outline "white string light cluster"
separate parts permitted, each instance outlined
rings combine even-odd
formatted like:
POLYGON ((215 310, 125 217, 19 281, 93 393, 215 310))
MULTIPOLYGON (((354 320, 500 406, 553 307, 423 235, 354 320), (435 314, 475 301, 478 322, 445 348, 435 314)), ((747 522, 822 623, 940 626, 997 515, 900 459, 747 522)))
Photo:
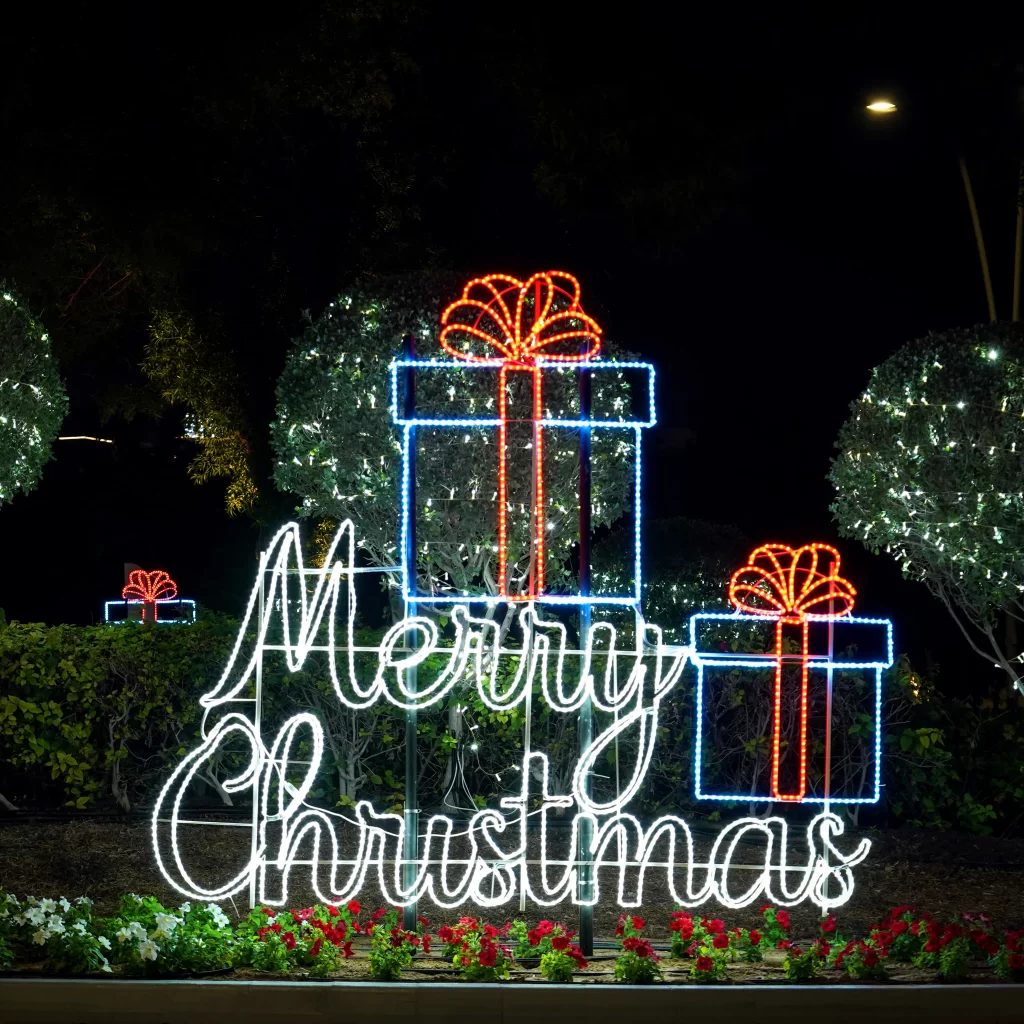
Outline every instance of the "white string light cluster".
POLYGON ((806 860, 790 865, 788 823, 779 817, 737 819, 718 834, 705 861, 699 860, 688 824, 676 815, 664 815, 645 828, 626 808, 643 784, 655 749, 660 705, 675 687, 694 649, 664 644, 660 627, 642 623, 631 649, 618 650, 615 626, 601 621, 589 629, 582 651, 569 651, 565 625, 542 617, 536 605, 525 605, 517 613, 521 647, 501 647, 497 624, 458 605, 451 610, 454 638, 445 646, 433 619, 411 615, 390 628, 377 649, 377 669, 369 683, 358 679, 355 637, 355 528, 350 520, 339 527, 321 569, 305 569, 297 524, 283 526, 262 556, 257 580, 225 672, 204 697, 203 742, 176 766, 153 808, 152 837, 160 870, 170 885, 192 899, 224 899, 252 885, 260 903, 284 906, 293 869, 300 868, 321 903, 338 904, 357 896, 372 873, 386 901, 400 907, 427 896, 443 907, 504 905, 520 891, 539 906, 599 901, 603 868, 617 874, 616 899, 620 907, 640 906, 647 874, 662 870, 674 902, 690 908, 714 900, 734 909, 763 898, 786 907, 808 900, 825 909, 846 903, 853 891, 853 868, 865 859, 871 844, 865 839, 848 855, 833 845, 844 824, 826 809, 806 826, 806 860), (325 735, 317 717, 305 711, 286 720, 268 749, 253 719, 233 709, 211 725, 212 710, 241 701, 265 650, 283 651, 289 671, 299 671, 310 651, 326 651, 335 694, 346 707, 367 708, 383 699, 406 711, 432 706, 468 677, 486 706, 500 712, 524 703, 536 684, 545 702, 557 713, 574 713, 587 701, 614 718, 579 758, 568 795, 550 793, 548 757, 537 751, 523 756, 520 794, 501 799, 501 809, 478 810, 461 833, 448 815, 431 815, 419 840, 419 857, 404 860, 405 819, 400 814, 378 813, 368 801, 358 802, 350 819, 307 804, 322 761, 325 735), (190 876, 179 843, 183 800, 196 774, 221 747, 240 738, 248 749, 244 770, 222 785, 226 793, 253 792, 256 835, 250 860, 227 881, 208 889, 190 876), (613 799, 602 800, 589 793, 585 782, 607 750, 629 729, 638 737, 635 767, 613 799), (549 856, 548 815, 575 807, 567 853, 560 860, 549 856), (736 892, 734 857, 741 848, 745 861, 759 857, 754 879, 736 892), (527 859, 527 816, 540 813, 540 863, 527 859), (577 886, 579 862, 585 854, 595 864, 594 883, 585 901, 577 886), (242 655, 243 641, 259 611, 263 607, 251 655, 242 655), (342 858, 339 827, 351 827, 355 853, 342 858), (499 683, 501 658, 518 659, 510 683, 499 683), (582 657, 578 681, 566 679, 566 656, 582 657), (266 642, 271 622, 280 624, 282 643, 266 642), (169 822, 170 859, 165 856, 161 825, 169 822), (586 821, 593 839, 585 851, 580 839, 586 821), (416 878, 407 885, 403 869, 413 862, 416 878), (427 660, 441 666, 426 680, 427 660), (464 848, 453 851, 452 840, 463 837, 464 848), (531 778, 540 780, 540 793, 531 791, 531 778), (326 619, 327 642, 318 644, 326 619), (407 673, 419 669, 415 687, 407 673), (752 854, 748 840, 761 840, 752 854))

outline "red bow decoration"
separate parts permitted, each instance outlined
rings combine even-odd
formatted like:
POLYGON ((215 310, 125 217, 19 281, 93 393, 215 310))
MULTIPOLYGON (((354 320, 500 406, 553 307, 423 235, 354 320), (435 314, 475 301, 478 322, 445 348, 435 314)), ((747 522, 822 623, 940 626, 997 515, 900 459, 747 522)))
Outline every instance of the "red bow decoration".
POLYGON ((151 621, 156 622, 156 601, 161 600, 170 600, 177 597, 177 585, 167 572, 162 570, 147 572, 140 569, 130 571, 128 583, 123 587, 122 596, 125 600, 134 599, 143 601, 142 618, 146 622, 148 608, 151 621))
POLYGON ((857 592, 850 582, 839 575, 840 554, 833 546, 814 542, 796 549, 784 544, 763 544, 752 552, 746 565, 734 572, 730 582, 729 598, 739 612, 776 619, 773 758, 772 765, 772 792, 775 800, 800 801, 806 793, 808 693, 808 617, 818 621, 829 621, 850 615, 857 592), (801 675, 801 703, 799 781, 797 793, 779 792, 783 663, 786 657, 799 660, 801 675), (800 655, 786 656, 783 652, 783 640, 787 626, 799 626, 800 655))
POLYGON ((472 363, 500 361, 498 408, 499 421, 498 456, 498 575, 500 596, 510 601, 534 599, 544 593, 545 559, 545 516, 544 509, 542 368, 538 361, 581 363, 598 356, 601 346, 601 327, 580 306, 580 282, 565 272, 551 271, 536 273, 524 282, 505 274, 493 274, 467 282, 461 298, 447 307, 442 314, 440 344, 453 358, 472 363), (532 417, 534 437, 534 491, 530 584, 529 593, 512 595, 507 592, 507 376, 508 372, 529 372, 532 377, 532 417), (495 352, 482 356, 471 351, 474 342, 482 342, 495 352), (458 349, 452 341, 461 338, 467 345, 458 349))

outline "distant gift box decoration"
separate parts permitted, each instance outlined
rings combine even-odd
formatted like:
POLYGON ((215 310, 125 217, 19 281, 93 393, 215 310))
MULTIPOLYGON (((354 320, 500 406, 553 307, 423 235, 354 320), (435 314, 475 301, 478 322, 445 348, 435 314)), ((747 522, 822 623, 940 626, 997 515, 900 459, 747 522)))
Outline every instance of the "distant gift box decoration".
POLYGON ((878 798, 879 723, 881 671, 892 664, 892 637, 890 620, 853 617, 856 588, 840 574, 840 557, 837 550, 829 544, 813 543, 794 548, 783 544, 767 544, 754 549, 745 565, 732 574, 728 594, 736 613, 699 613, 690 619, 691 640, 698 669, 698 709, 695 775, 698 799, 764 799, 793 802, 822 802, 827 796, 836 802, 875 802, 878 798), (773 669, 770 793, 716 794, 703 788, 704 694, 705 670, 710 667, 741 669, 773 669), (853 797, 827 792, 817 796, 808 796, 808 727, 811 673, 823 674, 829 688, 835 671, 872 670, 875 676, 874 712, 875 778, 874 797, 853 797), (774 624, 773 651, 764 654, 733 651, 728 643, 719 640, 719 650, 709 649, 701 627, 721 627, 731 623, 774 624), (857 636, 853 645, 837 650, 835 627, 885 627, 885 638, 879 646, 875 660, 856 660, 846 652, 859 650, 867 637, 857 636), (782 781, 783 736, 795 732, 795 778, 787 787, 782 781), (815 623, 828 627, 821 639, 828 642, 826 651, 816 650, 810 635, 815 623), (795 703, 798 720, 795 724, 785 720, 785 708, 795 703), (796 700, 786 698, 786 685, 796 686, 796 700))
MULTIPOLYGON (((415 510, 408 506, 415 454, 409 432, 416 427, 497 427, 497 599, 512 602, 546 601, 579 605, 590 597, 546 593, 546 536, 544 454, 545 428, 558 427, 580 430, 626 428, 635 432, 634 512, 639 519, 640 431, 654 425, 653 366, 644 362, 600 360, 602 329, 581 307, 579 280, 567 273, 550 271, 535 274, 525 281, 501 273, 469 280, 461 297, 446 308, 441 317, 440 345, 453 359, 401 359, 392 365, 392 402, 395 422, 405 428, 402 529, 409 530, 415 510), (552 417, 544 411, 544 370, 570 366, 592 373, 638 370, 646 372, 647 419, 637 419, 619 410, 614 416, 589 415, 571 419, 552 417), (399 374, 469 368, 497 370, 497 417, 403 415, 398 408, 399 374), (520 423, 531 425, 532 491, 529 588, 523 592, 509 591, 509 427, 520 423), (528 375, 530 390, 529 416, 513 416, 509 399, 513 374, 528 375)), ((448 603, 460 597, 451 593, 429 595, 416 593, 415 567, 405 565, 405 597, 415 603, 448 603)), ((639 540, 634 545, 632 594, 618 596, 612 603, 635 603, 641 593, 639 540)))
POLYGON ((127 582, 122 591, 122 601, 105 601, 105 622, 112 623, 130 621, 166 623, 191 622, 195 620, 195 601, 178 598, 177 584, 166 571, 160 570, 149 572, 139 569, 131 571, 127 582), (112 616, 112 609, 122 609, 124 613, 120 618, 112 616), (135 619, 131 612, 140 605, 140 619, 135 619))

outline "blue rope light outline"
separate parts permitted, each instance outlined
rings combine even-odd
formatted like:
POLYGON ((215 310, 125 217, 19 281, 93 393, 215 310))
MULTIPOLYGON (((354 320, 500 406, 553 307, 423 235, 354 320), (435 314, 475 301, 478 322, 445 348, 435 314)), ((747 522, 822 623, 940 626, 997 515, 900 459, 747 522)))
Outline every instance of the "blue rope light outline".
MULTIPOLYGON (((401 572, 403 600, 411 605, 492 604, 503 603, 497 595, 423 595, 411 592, 409 568, 405 557, 410 511, 410 441, 412 429, 422 427, 455 427, 466 428, 497 427, 502 420, 492 417, 429 418, 403 418, 398 411, 398 371, 405 368, 490 369, 500 368, 504 363, 503 359, 469 362, 435 359, 394 359, 390 366, 392 419, 402 430, 401 518, 400 522, 402 559, 401 572)), ((631 429, 634 433, 634 586, 632 595, 543 595, 539 603, 564 606, 603 605, 636 606, 642 599, 642 560, 640 535, 642 468, 642 431, 657 424, 654 393, 656 371, 653 364, 642 361, 608 361, 594 360, 586 364, 590 370, 645 369, 648 377, 648 419, 643 421, 566 419, 547 418, 540 421, 542 426, 588 429, 631 429)), ((580 367, 580 363, 570 364, 554 361, 537 360, 537 364, 543 368, 580 367)))
MULTIPOLYGON (((191 599, 176 599, 159 599, 153 604, 160 605, 176 604, 181 605, 189 605, 191 609, 191 618, 181 619, 155 619, 157 624, 193 624, 196 620, 196 602, 191 599)), ((141 622, 143 620, 125 619, 110 619, 110 607, 116 605, 139 605, 148 603, 138 599, 130 600, 113 600, 104 602, 104 623, 116 625, 131 622, 141 622)))
MULTIPOLYGON (((694 761, 694 794, 696 799, 731 802, 776 802, 772 796, 756 794, 710 794, 702 791, 704 672, 705 665, 711 666, 764 669, 776 665, 775 655, 738 655, 697 651, 696 624, 698 620, 733 621, 764 624, 777 621, 781 616, 758 616, 745 613, 728 613, 695 613, 689 620, 691 659, 697 670, 696 696, 696 727, 694 761)), ((894 657, 892 621, 885 618, 844 616, 832 621, 870 625, 884 625, 887 630, 887 661, 848 662, 831 659, 826 655, 810 655, 809 660, 815 669, 833 670, 872 669, 875 675, 874 759, 874 784, 872 797, 829 797, 829 804, 874 804, 880 800, 881 778, 881 673, 893 664, 894 657)), ((825 797, 806 796, 798 801, 786 801, 784 803, 825 804, 825 797)), ((807 621, 828 622, 828 615, 807 614, 807 621)))

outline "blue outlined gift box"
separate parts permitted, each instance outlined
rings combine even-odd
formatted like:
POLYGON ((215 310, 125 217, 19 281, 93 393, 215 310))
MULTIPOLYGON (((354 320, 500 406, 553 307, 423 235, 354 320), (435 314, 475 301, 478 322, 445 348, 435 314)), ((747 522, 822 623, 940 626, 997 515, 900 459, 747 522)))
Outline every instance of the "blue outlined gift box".
MULTIPOLYGON (((795 549, 777 543, 758 547, 730 582, 730 600, 739 610, 729 613, 697 613, 690 618, 690 645, 697 672, 694 772, 696 798, 712 800, 859 803, 876 803, 880 794, 881 712, 881 674, 893 661, 892 625, 888 619, 856 617, 851 614, 857 590, 839 574, 839 553, 828 544, 811 544, 795 549), (833 739, 855 742, 860 757, 851 779, 836 770, 833 739), (810 756, 813 750, 822 755, 817 792, 811 790, 810 756), (770 716, 760 712, 770 687, 770 716), (726 735, 734 745, 730 754, 720 750, 726 735), (738 721, 751 735, 734 738, 738 721), (837 722, 836 707, 853 720, 837 722), (788 779, 783 780, 783 760, 788 760, 788 779), (760 749, 766 734, 770 739, 769 750, 760 749), (715 722, 708 722, 710 706, 715 708, 715 722), (760 775, 766 768, 770 777, 766 786, 760 775), (733 781, 723 786, 715 780, 723 776, 733 781)), ((851 762, 850 749, 843 749, 838 760, 847 768, 851 762)))
MULTIPOLYGON (((653 364, 637 361, 588 360, 569 364, 539 359, 527 366, 510 366, 507 360, 398 359, 391 364, 391 403, 394 422, 402 429, 401 521, 403 597, 411 604, 447 604, 489 600, 538 600, 554 604, 579 605, 594 602, 631 605, 639 601, 641 590, 640 508, 642 431, 656 425, 653 364), (425 429, 465 431, 482 428, 494 431, 496 531, 502 537, 506 507, 504 446, 500 442, 512 423, 531 426, 535 439, 543 439, 544 431, 567 430, 583 435, 598 431, 627 431, 631 436, 633 460, 633 531, 630 569, 631 591, 597 598, 569 593, 548 594, 542 585, 533 593, 525 596, 468 594, 448 590, 433 594, 414 591, 415 576, 408 564, 407 537, 412 521, 416 431, 425 429), (541 382, 553 374, 568 375, 575 385, 581 372, 590 374, 595 401, 586 420, 573 412, 552 408, 544 401, 541 382), (532 398, 516 416, 507 403, 509 374, 528 373, 532 398), (606 374, 629 379, 631 402, 623 403, 620 389, 608 389, 612 396, 605 402, 596 399, 601 394, 600 377, 606 374), (412 415, 404 414, 398 398, 403 382, 411 379, 416 401, 412 415), (639 416, 632 410, 636 405, 647 406, 639 416)), ((531 544, 543 563, 543 527, 540 536, 531 535, 531 544)), ((543 464, 540 460, 535 493, 543 494, 543 464)))

